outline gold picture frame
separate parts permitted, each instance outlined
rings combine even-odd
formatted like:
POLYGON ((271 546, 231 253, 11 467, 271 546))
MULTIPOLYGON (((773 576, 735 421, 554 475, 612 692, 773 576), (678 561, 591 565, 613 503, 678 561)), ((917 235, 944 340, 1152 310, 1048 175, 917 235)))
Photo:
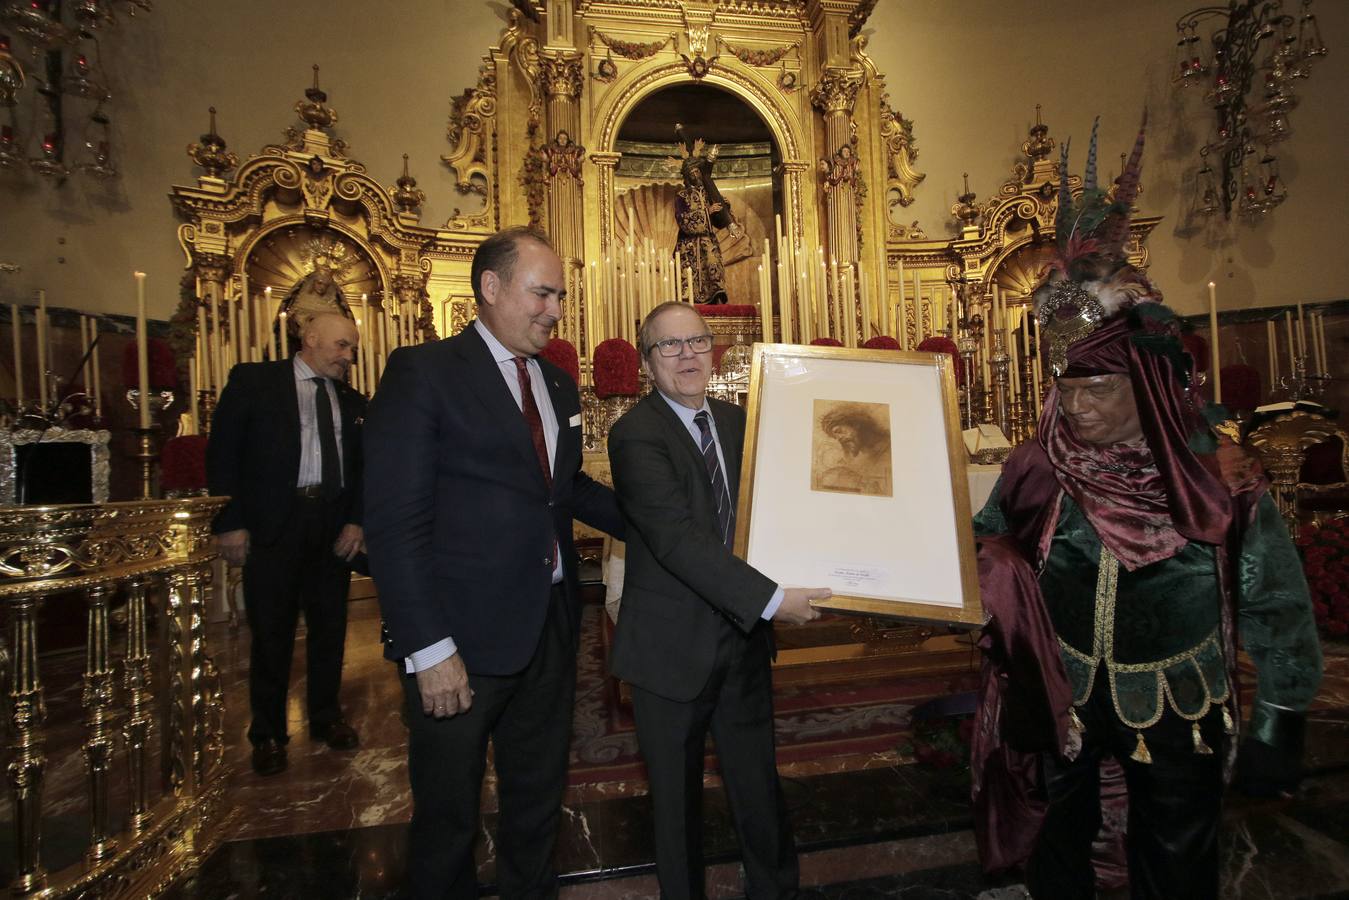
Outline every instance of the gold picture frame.
POLYGON ((961 433, 953 361, 948 354, 755 343, 750 372, 745 449, 741 471, 735 541, 736 553, 782 585, 832 588, 834 596, 817 605, 820 609, 973 628, 986 621, 980 598, 964 444, 961 433))

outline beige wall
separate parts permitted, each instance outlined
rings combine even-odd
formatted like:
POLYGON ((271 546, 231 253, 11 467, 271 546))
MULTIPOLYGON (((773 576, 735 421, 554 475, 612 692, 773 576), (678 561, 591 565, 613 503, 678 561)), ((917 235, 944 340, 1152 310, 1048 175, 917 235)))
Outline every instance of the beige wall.
POLYGON ((916 218, 932 237, 950 232, 947 226, 964 171, 981 200, 992 196, 1009 175, 1039 104, 1056 140, 1074 137, 1070 171, 1081 175, 1093 116, 1100 114, 1100 165, 1103 177, 1119 170, 1119 153, 1130 150, 1145 102, 1150 116, 1140 210, 1165 217, 1150 240, 1152 277, 1177 311, 1190 314, 1206 307, 1207 281, 1217 282, 1220 309, 1342 299, 1349 294, 1349 132, 1343 98, 1349 90, 1349 2, 1317 0, 1314 4, 1330 53, 1298 88, 1302 103, 1291 115, 1294 138, 1275 148, 1290 197, 1258 226, 1220 224, 1211 234, 1177 236, 1185 192, 1180 180, 1190 172, 1213 121, 1195 87, 1181 95, 1169 87, 1177 17, 1200 4, 1190 0, 1011 2, 1004 0, 881 0, 868 23, 869 52, 886 75, 893 105, 915 123, 919 170, 927 174, 912 207, 898 214, 906 224, 916 218))
MULTIPOLYGON (((61 186, 36 178, 0 178, 0 261, 22 264, 21 274, 0 277, 0 303, 46 288, 53 305, 126 313, 133 307, 132 269, 150 273, 152 314, 165 319, 175 306, 182 263, 167 191, 196 177, 183 148, 204 130, 208 105, 219 107, 221 134, 241 156, 254 152, 296 121, 292 108, 309 81, 311 63, 321 63, 323 86, 341 117, 337 132, 374 176, 392 184, 406 152, 428 197, 422 223, 439 225, 457 205, 467 208, 440 161, 450 99, 475 82, 479 59, 502 31, 508 4, 494 0, 408 0, 395 4, 178 0, 127 23, 107 37, 105 54, 118 101, 113 109, 123 178, 106 187, 77 176, 61 186)), ((1193 4, 1169 0, 1030 2, 995 0, 881 0, 868 27, 871 55, 886 74, 893 105, 913 120, 926 180, 902 220, 918 219, 931 236, 947 233, 950 208, 965 170, 982 199, 993 193, 1011 169, 1039 101, 1056 139, 1075 135, 1074 171, 1080 172, 1092 116, 1101 113, 1102 168, 1107 174, 1129 146, 1144 100, 1154 116, 1145 163, 1142 210, 1167 216, 1152 239, 1154 276, 1172 304, 1185 313, 1200 309, 1207 280, 1216 279, 1223 308, 1342 298, 1349 282, 1347 137, 1340 95, 1349 89, 1349 3, 1321 0, 1315 4, 1331 54, 1299 88, 1303 103, 1291 116, 1296 136, 1279 150, 1291 197, 1266 224, 1225 229, 1216 237, 1176 237, 1181 179, 1207 126, 1197 95, 1178 101, 1168 88, 1175 18, 1193 4)))

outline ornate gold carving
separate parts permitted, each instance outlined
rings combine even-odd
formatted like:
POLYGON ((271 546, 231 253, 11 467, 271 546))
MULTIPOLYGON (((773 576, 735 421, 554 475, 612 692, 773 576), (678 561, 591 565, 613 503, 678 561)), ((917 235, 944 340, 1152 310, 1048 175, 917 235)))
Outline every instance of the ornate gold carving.
POLYGON ((34 597, 24 597, 9 602, 10 663, 12 670, 8 695, 10 715, 7 774, 11 790, 15 841, 14 873, 10 885, 12 892, 21 896, 41 890, 46 885, 46 874, 41 864, 40 850, 42 790, 46 766, 44 728, 46 713, 42 684, 39 675, 39 659, 37 641, 37 619, 39 600, 34 597))
POLYGON ((440 159, 455 173, 457 190, 462 194, 474 193, 485 197, 491 180, 486 139, 493 129, 496 110, 496 80, 494 71, 489 63, 480 67, 477 85, 453 100, 446 136, 452 148, 451 152, 440 159), (475 181, 474 176, 481 177, 481 182, 475 181))
POLYGON ((892 109, 888 102, 888 95, 883 95, 880 101, 881 136, 885 144, 887 171, 887 190, 893 190, 897 193, 899 206, 906 207, 914 202, 913 190, 926 178, 924 173, 917 172, 913 167, 918 155, 912 134, 913 123, 892 109))
POLYGON ((92 584, 85 591, 87 605, 86 666, 83 678, 82 702, 87 712, 85 723, 89 733, 83 748, 89 780, 90 842, 88 854, 91 860, 104 860, 116 850, 117 842, 111 835, 109 800, 109 777, 112 766, 113 740, 114 731, 112 727, 114 675, 110 660, 108 602, 112 589, 108 582, 92 584))
POLYGON ((631 60, 639 60, 649 58, 677 39, 676 33, 672 32, 661 40, 644 43, 622 40, 602 32, 592 25, 589 29, 589 33, 593 39, 597 39, 606 47, 614 53, 623 58, 631 60))
POLYGON ((1297 499, 1297 481, 1308 449, 1337 435, 1338 430, 1334 423, 1322 416, 1299 410, 1293 410, 1277 417, 1253 430, 1247 442, 1259 455, 1262 463, 1269 474, 1274 496, 1291 533, 1296 533, 1298 522, 1297 499))
POLYGON ((832 159, 820 159, 818 166, 823 191, 828 194, 842 185, 855 186, 860 178, 860 165, 854 146, 850 144, 844 144, 833 155, 832 159))
POLYGON ((811 102, 814 107, 825 114, 852 114, 857 95, 864 82, 863 71, 859 68, 828 68, 811 91, 811 102))
POLYGON ((755 49, 734 46, 719 35, 716 39, 719 46, 723 47, 739 60, 749 66, 760 67, 775 65, 789 53, 799 50, 800 46, 799 41, 774 47, 755 49))
POLYGON ((310 129, 321 130, 327 129, 338 121, 338 113, 326 105, 327 95, 319 86, 319 65, 313 64, 313 85, 305 91, 305 99, 296 102, 295 111, 310 129))
POLYGON ((581 53, 565 53, 557 51, 539 53, 538 61, 540 82, 549 98, 561 98, 574 99, 579 98, 584 80, 583 57, 581 53))
POLYGON ((539 150, 547 179, 546 183, 551 190, 552 183, 558 178, 575 180, 578 186, 582 184, 581 171, 586 148, 573 142, 567 131, 559 131, 552 141, 542 146, 539 150))
POLYGON ((155 730, 151 693, 152 677, 150 648, 148 636, 146 598, 147 580, 133 577, 127 581, 127 628, 123 675, 123 687, 128 714, 122 731, 127 751, 128 775, 128 827, 135 834, 142 832, 151 820, 146 769, 151 739, 155 730))

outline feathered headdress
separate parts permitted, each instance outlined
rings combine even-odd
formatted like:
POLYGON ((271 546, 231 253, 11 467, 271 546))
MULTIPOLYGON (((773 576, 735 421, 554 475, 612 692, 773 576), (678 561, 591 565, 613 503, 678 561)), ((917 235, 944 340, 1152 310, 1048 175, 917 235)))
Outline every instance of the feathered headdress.
POLYGON ((1112 192, 1099 187, 1097 175, 1097 141, 1099 117, 1093 123, 1081 195, 1075 200, 1069 187, 1068 166, 1070 140, 1063 143, 1059 169, 1059 190, 1055 226, 1056 251, 1040 286, 1033 292, 1036 314, 1049 343, 1051 369, 1059 376, 1066 368, 1067 346, 1095 331, 1103 322, 1135 304, 1150 300, 1160 302, 1160 296, 1145 276, 1128 263, 1126 251, 1131 210, 1138 192, 1147 115, 1145 111, 1133 150, 1112 192))

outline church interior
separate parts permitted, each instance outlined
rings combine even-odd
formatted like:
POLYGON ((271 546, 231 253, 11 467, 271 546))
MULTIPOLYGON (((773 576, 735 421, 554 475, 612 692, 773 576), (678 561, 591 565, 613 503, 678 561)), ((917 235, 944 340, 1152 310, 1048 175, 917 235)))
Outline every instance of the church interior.
MULTIPOLYGON (((858 360, 904 359, 940 372, 971 510, 980 508, 1012 447, 1031 441, 1053 378, 1030 297, 1049 259, 1059 205, 1095 190, 1133 205, 1126 251, 1180 318, 1203 396, 1226 409, 1225 433, 1258 453, 1289 531, 1338 560, 1349 509, 1349 426, 1337 419, 1349 396, 1349 230, 1346 116, 1333 98, 1349 84, 1349 6, 1336 0, 1235 0, 1231 7, 1162 0, 1009 3, 998 0, 417 0, 393 4, 176 0, 0 0, 0 736, 6 772, 0 798, 0 879, 13 897, 395 897, 403 877, 411 803, 400 689, 382 652, 376 584, 352 580, 341 700, 362 746, 346 756, 296 738, 288 772, 264 780, 249 767, 247 602, 240 577, 214 550, 204 461, 216 403, 233 365, 290 357, 308 316, 335 311, 354 321, 360 340, 350 387, 373 397, 393 351, 459 334, 473 319, 472 253, 495 230, 528 223, 546 232, 564 265, 568 296, 546 357, 573 376, 581 396, 585 471, 608 483, 608 428, 653 387, 637 364, 638 322, 659 302, 696 302, 715 338, 711 397, 752 405, 762 348, 841 348, 858 360)), ((773 681, 779 761, 808 897, 1023 897, 1017 873, 981 873, 971 829, 968 723, 979 674, 978 631, 865 609, 778 629, 773 681)), ((577 523, 585 596, 569 776, 557 860, 564 897, 657 897, 650 807, 628 688, 607 673, 623 548, 577 523)), ((1327 673, 1309 715, 1303 784, 1294 797, 1259 801, 1228 792, 1221 836, 1224 897, 1349 897, 1349 602, 1333 577, 1309 569, 1327 673)), ((709 897, 742 897, 739 850, 710 748, 704 807, 709 897)), ((489 774, 477 858, 485 895, 494 895, 495 786, 489 774)), ((294 665, 287 714, 302 724, 305 671, 294 665)))

